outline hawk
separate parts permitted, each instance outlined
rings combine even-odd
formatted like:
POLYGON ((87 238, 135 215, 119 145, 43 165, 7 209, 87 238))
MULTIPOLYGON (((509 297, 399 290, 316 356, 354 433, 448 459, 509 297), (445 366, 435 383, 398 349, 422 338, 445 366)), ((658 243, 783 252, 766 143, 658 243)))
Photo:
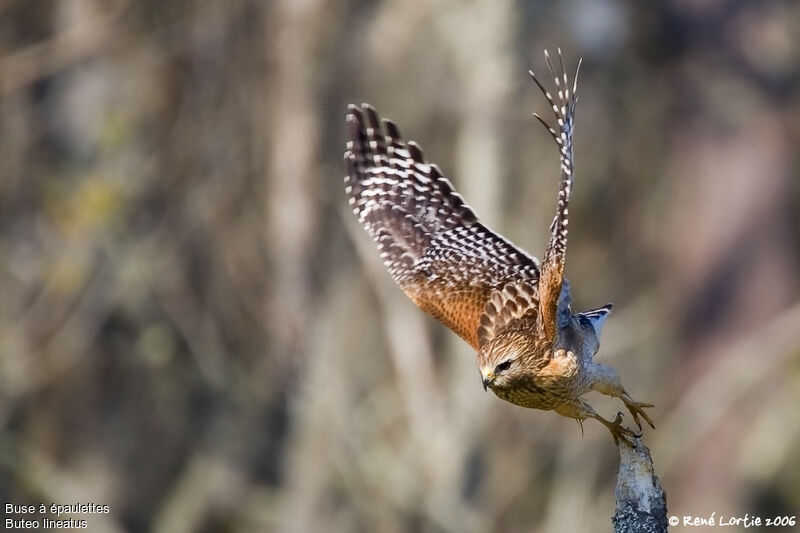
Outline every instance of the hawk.
POLYGON ((600 416, 582 396, 592 390, 621 399, 642 431, 641 417, 653 428, 654 424, 644 409, 653 405, 634 401, 626 392, 615 368, 592 361, 598 349, 601 330, 612 305, 573 314, 569 284, 564 275, 568 228, 568 207, 573 179, 573 135, 579 62, 570 88, 561 51, 557 51, 561 70, 557 73, 546 50, 545 59, 555 85, 555 96, 549 92, 531 70, 530 74, 551 107, 556 121, 554 127, 535 113, 558 147, 560 159, 560 179, 556 214, 550 228, 551 236, 541 262, 481 222, 437 166, 427 161, 416 142, 404 141, 395 123, 381 118, 370 105, 349 106, 346 120, 348 139, 344 156, 346 194, 355 215, 375 242, 389 274, 419 308, 445 324, 475 349, 484 389, 490 388, 499 398, 520 406, 548 410, 582 422, 590 417, 608 427, 616 443, 623 441, 630 445, 641 435, 622 425, 622 412, 613 421, 600 416))

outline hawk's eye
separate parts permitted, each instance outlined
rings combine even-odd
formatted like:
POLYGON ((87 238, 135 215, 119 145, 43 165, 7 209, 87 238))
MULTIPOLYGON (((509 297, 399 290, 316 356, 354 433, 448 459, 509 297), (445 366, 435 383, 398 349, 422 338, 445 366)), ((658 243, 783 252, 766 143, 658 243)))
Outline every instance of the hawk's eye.
POLYGON ((506 360, 496 366, 495 371, 497 373, 499 373, 509 369, 511 365, 511 360, 506 360))

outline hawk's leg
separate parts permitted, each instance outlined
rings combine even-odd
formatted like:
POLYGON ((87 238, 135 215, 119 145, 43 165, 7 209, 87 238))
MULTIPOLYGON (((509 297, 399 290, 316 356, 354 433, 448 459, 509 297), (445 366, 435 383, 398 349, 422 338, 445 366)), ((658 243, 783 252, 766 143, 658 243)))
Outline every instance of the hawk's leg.
POLYGON ((654 423, 648 414, 643 410, 646 408, 653 408, 653 404, 637 402, 632 399, 624 389, 621 382, 619 375, 615 369, 607 365, 592 363, 588 369, 592 378, 591 388, 596 391, 609 396, 620 398, 630 412, 633 418, 641 431, 642 427, 640 417, 646 421, 655 430, 654 423))
POLYGON ((559 414, 563 416, 576 419, 580 422, 588 418, 594 418, 608 428, 611 433, 616 445, 621 441, 630 446, 635 447, 635 439, 640 437, 641 435, 622 425, 622 413, 618 413, 613 421, 606 419, 595 412, 593 408, 583 400, 579 399, 575 399, 554 409, 559 414))

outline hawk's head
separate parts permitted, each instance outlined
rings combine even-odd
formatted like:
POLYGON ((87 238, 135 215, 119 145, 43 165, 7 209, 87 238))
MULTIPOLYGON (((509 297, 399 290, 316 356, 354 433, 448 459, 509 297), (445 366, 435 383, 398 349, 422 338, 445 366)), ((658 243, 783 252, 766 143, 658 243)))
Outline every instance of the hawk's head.
POLYGON ((536 344, 533 335, 511 330, 493 339, 479 350, 478 357, 478 363, 484 389, 491 388, 496 389, 511 388, 519 381, 530 375, 533 360, 536 354, 536 344))

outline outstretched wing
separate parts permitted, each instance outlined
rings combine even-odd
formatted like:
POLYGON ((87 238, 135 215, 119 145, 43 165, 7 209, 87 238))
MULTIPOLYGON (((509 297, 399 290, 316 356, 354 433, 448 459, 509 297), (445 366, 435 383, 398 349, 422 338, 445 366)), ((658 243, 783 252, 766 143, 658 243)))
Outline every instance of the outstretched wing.
POLYGON ((480 320, 490 296, 510 282, 527 281, 534 285, 539 278, 538 261, 481 223, 437 167, 426 162, 419 146, 413 142, 405 143, 393 122, 380 118, 371 106, 364 104, 359 108, 351 105, 347 116, 348 142, 344 157, 348 173, 344 180, 349 201, 359 220, 377 244, 384 263, 394 280, 419 307, 445 324, 478 350, 480 320))
POLYGON ((576 101, 577 78, 580 67, 580 60, 570 89, 561 51, 559 48, 560 73, 556 73, 548 52, 544 52, 548 69, 554 81, 556 92, 555 98, 544 87, 534 73, 530 71, 531 76, 544 95, 551 107, 555 117, 557 128, 552 127, 537 114, 533 114, 545 127, 559 147, 561 177, 558 194, 557 211, 551 227, 551 236, 542 263, 542 272, 539 287, 539 324, 540 332, 546 339, 554 339, 559 321, 559 299, 562 293, 562 289, 568 233, 568 207, 572 185, 574 171, 572 142, 576 101))

